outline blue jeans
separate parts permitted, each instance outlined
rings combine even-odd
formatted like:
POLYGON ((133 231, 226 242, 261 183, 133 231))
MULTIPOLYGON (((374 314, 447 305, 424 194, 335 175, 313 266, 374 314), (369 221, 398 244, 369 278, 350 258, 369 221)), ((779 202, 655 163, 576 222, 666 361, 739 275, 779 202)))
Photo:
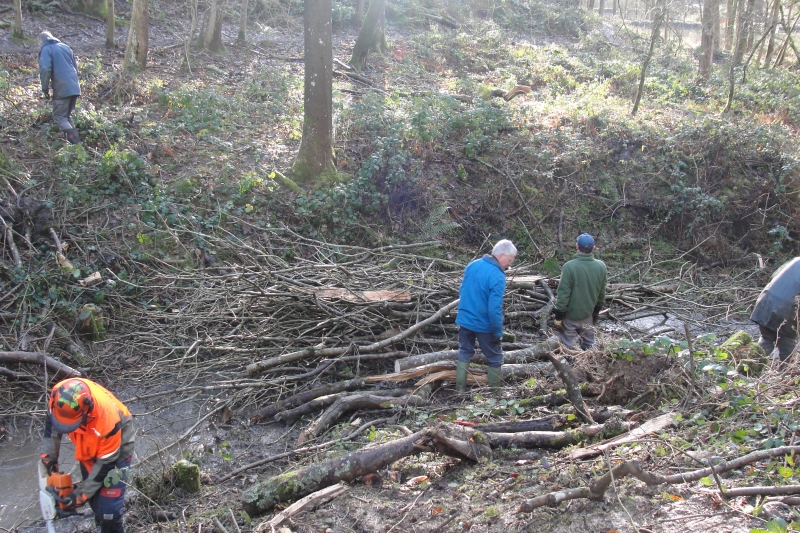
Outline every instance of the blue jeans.
POLYGON ((459 341, 460 345, 459 349, 458 358, 458 362, 469 362, 472 358, 475 352, 475 343, 476 339, 488 362, 488 366, 496 368, 501 366, 503 361, 503 356, 501 340, 490 333, 475 332, 460 326, 459 331, 459 341))
MULTIPOLYGON (((116 483, 112 483, 108 486, 103 485, 88 501, 93 511, 95 522, 100 528, 101 533, 124 533, 123 516, 123 507, 126 488, 127 476, 123 474, 116 483)), ((115 466, 127 474, 131 461, 131 456, 118 461, 115 466)), ((81 470, 84 481, 89 474, 81 463, 81 470)))

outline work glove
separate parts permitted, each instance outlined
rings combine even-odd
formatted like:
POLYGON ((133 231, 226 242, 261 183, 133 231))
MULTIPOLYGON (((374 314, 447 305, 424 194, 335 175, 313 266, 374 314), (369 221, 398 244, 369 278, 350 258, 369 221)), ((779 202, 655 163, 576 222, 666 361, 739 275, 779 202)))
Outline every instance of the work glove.
POLYGON ((593 323, 597 323, 600 317, 600 313, 602 309, 602 305, 596 305, 594 308, 592 315, 593 323))
POLYGON ((555 309, 552 312, 554 320, 553 326, 559 331, 564 331, 563 322, 564 317, 565 319, 566 312, 555 309))
POLYGON ((62 497, 58 496, 55 497, 56 501, 63 505, 66 510, 72 510, 86 503, 87 499, 77 488, 76 489, 62 497))
POLYGON ((58 465, 57 460, 53 458, 46 454, 41 454, 41 460, 45 467, 48 475, 51 475, 58 472, 58 465))

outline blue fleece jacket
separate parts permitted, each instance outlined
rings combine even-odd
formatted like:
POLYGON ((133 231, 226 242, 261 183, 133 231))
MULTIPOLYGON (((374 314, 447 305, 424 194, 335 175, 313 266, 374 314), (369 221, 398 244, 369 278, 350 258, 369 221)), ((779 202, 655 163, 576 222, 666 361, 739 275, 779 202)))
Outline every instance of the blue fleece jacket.
POLYGON ((77 62, 71 49, 56 38, 47 40, 40 50, 39 59, 39 69, 42 93, 49 94, 51 82, 53 91, 52 98, 57 99, 81 95, 79 83, 77 62))
POLYGON ((472 331, 482 333, 491 333, 497 338, 501 338, 503 331, 503 316, 502 311, 503 301, 506 285, 506 278, 504 272, 495 258, 486 254, 483 258, 471 262, 465 269, 464 276, 460 289, 460 298, 456 320, 456 324, 472 331))

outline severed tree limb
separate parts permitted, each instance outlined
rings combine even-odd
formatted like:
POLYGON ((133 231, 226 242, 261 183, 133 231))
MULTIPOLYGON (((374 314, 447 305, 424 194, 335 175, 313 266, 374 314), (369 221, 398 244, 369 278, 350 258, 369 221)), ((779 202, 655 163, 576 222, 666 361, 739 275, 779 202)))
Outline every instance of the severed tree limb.
POLYGON ((272 530, 287 520, 306 509, 310 510, 322 504, 327 502, 348 490, 347 486, 343 484, 339 484, 324 488, 302 498, 279 513, 270 520, 258 525, 255 529, 256 532, 272 530))
MULTIPOLYGON (((707 476, 714 472, 718 474, 740 468, 748 464, 773 457, 794 454, 800 452, 800 446, 785 446, 777 448, 757 451, 741 457, 712 466, 690 472, 665 476, 644 471, 642 464, 638 461, 626 461, 615 466, 612 471, 596 478, 589 487, 583 487, 550 493, 527 500, 519 507, 518 512, 530 512, 534 509, 544 506, 556 506, 564 501, 582 498, 601 500, 613 479, 618 479, 630 475, 651 486, 666 484, 676 484, 695 481, 707 476)), ((730 490, 741 490, 749 488, 725 490, 725 495, 730 494, 730 490)))
POLYGON ((361 377, 355 379, 329 384, 298 394, 289 397, 274 403, 267 407, 256 412, 251 418, 251 422, 259 422, 268 420, 272 420, 275 415, 287 410, 304 404, 314 399, 344 391, 350 391, 359 389, 364 386, 364 381, 361 377))
POLYGON ((732 498, 740 496, 775 496, 800 494, 800 485, 790 485, 788 486, 766 486, 730 488, 721 493, 720 495, 725 498, 732 498))
POLYGON ((15 362, 44 365, 55 375, 61 374, 65 377, 75 377, 82 376, 82 373, 65 364, 55 360, 44 352, 1 351, 0 354, 0 362, 15 362))
POLYGON ((335 403, 322 415, 300 434, 297 441, 297 446, 301 446, 305 443, 314 439, 337 421, 344 413, 360 409, 390 408, 394 406, 402 406, 409 405, 416 406, 427 405, 429 402, 427 398, 413 394, 401 397, 380 396, 376 394, 358 394, 337 399, 335 403))
POLYGON ((559 358, 547 351, 544 355, 554 366, 566 388, 568 398, 575 409, 577 415, 585 422, 593 425, 594 421, 589 410, 584 401, 580 389, 580 385, 565 358, 559 358))
POLYGON ((597 436, 608 437, 620 434, 628 429, 626 425, 615 418, 605 424, 585 426, 575 429, 571 429, 564 431, 526 431, 514 433, 486 433, 489 444, 494 448, 544 448, 559 449, 597 436))
MULTIPOLYGON (((351 391, 347 391, 317 398, 295 408, 290 410, 284 411, 274 416, 275 420, 288 423, 310 413, 324 409, 332 405, 339 400, 346 397, 356 395, 363 395, 363 393, 351 391)), ((380 395, 384 397, 393 397, 404 396, 408 394, 408 390, 404 388, 390 390, 384 390, 380 391, 380 395)))
POLYGON ((491 455, 491 451, 487 445, 476 442, 461 441, 455 449, 450 443, 462 440, 458 437, 463 432, 461 427, 450 424, 442 423, 433 428, 427 428, 409 436, 386 443, 360 450, 292 471, 259 482, 245 490, 242 499, 243 509, 252 517, 270 510, 278 503, 301 497, 341 481, 350 481, 376 471, 406 456, 425 451, 437 451, 460 458, 476 461, 491 455))
MULTIPOLYGON (((314 355, 327 357, 332 356, 344 355, 353 349, 353 345, 343 348, 339 347, 325 349, 320 346, 305 349, 247 365, 246 369, 249 374, 255 374, 280 365, 314 355)), ((443 307, 426 319, 419 322, 398 334, 358 349, 360 353, 371 353, 402 340, 410 336, 427 325, 437 321, 447 314, 458 305, 459 300, 456 299, 443 307)))
POLYGON ((529 420, 495 422, 476 424, 474 429, 488 433, 516 433, 530 431, 554 431, 559 430, 565 427, 566 416, 554 415, 552 416, 529 420))
POLYGON ((29 381, 36 380, 34 376, 27 374, 13 371, 7 368, 0 366, 0 375, 6 376, 8 378, 13 381, 29 381))

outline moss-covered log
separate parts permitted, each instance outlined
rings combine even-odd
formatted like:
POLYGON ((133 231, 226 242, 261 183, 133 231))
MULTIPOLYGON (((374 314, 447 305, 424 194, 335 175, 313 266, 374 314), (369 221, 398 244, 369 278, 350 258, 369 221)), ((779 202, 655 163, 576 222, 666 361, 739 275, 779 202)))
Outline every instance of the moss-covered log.
POLYGON ((268 511, 279 503, 299 498, 341 481, 352 481, 369 473, 377 471, 402 458, 415 453, 435 451, 463 459, 478 461, 492 455, 483 433, 454 424, 442 423, 433 428, 428 428, 403 438, 376 446, 360 450, 297 470, 291 471, 257 483, 245 491, 242 501, 243 509, 252 517, 268 511))

